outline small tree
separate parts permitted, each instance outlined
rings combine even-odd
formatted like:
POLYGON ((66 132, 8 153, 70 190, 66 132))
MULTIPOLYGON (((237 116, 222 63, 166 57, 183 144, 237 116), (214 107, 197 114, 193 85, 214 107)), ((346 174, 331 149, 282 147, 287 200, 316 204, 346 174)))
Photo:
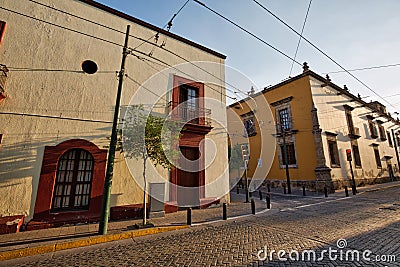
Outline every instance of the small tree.
POLYGON ((144 206, 143 215, 143 225, 147 225, 146 196, 147 187, 146 168, 147 160, 150 159, 155 166, 160 165, 165 168, 171 169, 172 164, 169 159, 174 159, 178 153, 176 147, 180 134, 179 122, 169 120, 164 117, 154 115, 145 111, 142 106, 130 106, 127 111, 123 128, 122 148, 127 158, 143 159, 143 178, 144 182, 143 195, 143 202, 144 206))
POLYGON ((243 161, 241 152, 241 148, 239 144, 237 144, 232 147, 229 147, 228 155, 229 159, 229 167, 230 171, 236 170, 237 169, 238 173, 238 177, 241 181, 240 168, 244 166, 244 162, 243 161))

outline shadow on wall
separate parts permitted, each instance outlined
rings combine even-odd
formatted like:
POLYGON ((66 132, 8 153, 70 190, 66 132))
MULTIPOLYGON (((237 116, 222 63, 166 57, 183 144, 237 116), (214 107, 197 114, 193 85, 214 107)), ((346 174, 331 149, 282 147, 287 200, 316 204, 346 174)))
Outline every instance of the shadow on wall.
MULTIPOLYGON (((8 145, 4 143, 0 150, 0 189, 3 196, 8 196, 8 200, 3 201, 7 204, 2 207, 4 214, 0 213, 0 217, 18 213, 30 217, 33 215, 40 176, 45 146, 51 146, 56 145, 66 140, 73 139, 76 137, 71 135, 71 137, 58 139, 50 137, 24 141, 8 145), (28 214, 26 212, 28 205, 27 201, 30 201, 28 214), (11 207, 11 201, 17 204, 11 207)), ((105 135, 83 135, 76 138, 89 140, 105 138, 105 135)))

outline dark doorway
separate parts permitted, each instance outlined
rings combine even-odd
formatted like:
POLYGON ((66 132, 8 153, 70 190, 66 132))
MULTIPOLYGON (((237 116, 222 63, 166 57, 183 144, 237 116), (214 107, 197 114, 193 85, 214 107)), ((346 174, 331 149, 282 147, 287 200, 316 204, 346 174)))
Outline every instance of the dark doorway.
POLYGON ((180 150, 182 154, 179 164, 180 168, 177 169, 177 176, 178 191, 177 198, 178 206, 183 207, 196 207, 200 205, 200 197, 199 193, 200 179, 199 165, 198 161, 199 157, 199 149, 196 147, 185 147, 181 146, 180 150))

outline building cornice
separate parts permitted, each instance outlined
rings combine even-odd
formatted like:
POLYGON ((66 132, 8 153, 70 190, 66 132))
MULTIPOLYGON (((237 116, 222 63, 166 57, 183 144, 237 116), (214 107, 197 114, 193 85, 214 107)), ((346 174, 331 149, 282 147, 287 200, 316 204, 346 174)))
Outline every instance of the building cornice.
POLYGON ((129 15, 107 6, 92 0, 76 0, 82 2, 91 6, 99 9, 122 18, 130 21, 134 23, 155 31, 172 38, 192 46, 218 57, 222 59, 226 59, 226 56, 222 54, 204 46, 182 37, 160 28, 147 22, 141 20, 129 15))
POLYGON ((322 87, 329 86, 338 92, 336 94, 344 95, 350 98, 352 102, 356 102, 360 104, 364 107, 369 109, 373 112, 377 113, 381 117, 385 118, 395 124, 400 126, 400 122, 399 122, 390 116, 386 113, 380 111, 373 107, 373 103, 368 103, 361 99, 361 98, 354 95, 349 92, 346 86, 343 88, 333 83, 329 78, 330 77, 325 78, 314 72, 308 69, 295 77, 291 77, 273 86, 265 87, 262 91, 255 93, 252 97, 251 96, 231 104, 226 108, 230 108, 238 104, 246 101, 250 99, 279 88, 284 85, 288 84, 305 77, 312 77, 317 80, 323 83, 322 87))

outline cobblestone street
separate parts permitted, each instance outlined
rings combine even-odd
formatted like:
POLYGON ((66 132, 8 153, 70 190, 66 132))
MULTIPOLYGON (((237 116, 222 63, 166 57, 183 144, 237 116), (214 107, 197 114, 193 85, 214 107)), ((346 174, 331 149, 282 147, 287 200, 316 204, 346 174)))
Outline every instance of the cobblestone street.
POLYGON ((274 196, 274 200, 282 204, 273 206, 273 209, 257 215, 221 222, 198 225, 182 230, 88 247, 2 262, 1 266, 400 266, 400 186, 378 190, 371 190, 350 198, 309 198, 282 196, 274 196), (305 249, 317 252, 314 261, 312 253, 304 253, 305 257, 302 261, 302 253, 305 249), (359 250, 359 261, 355 255, 345 254, 349 250, 359 250), (286 254, 280 256, 288 261, 278 260, 278 250, 284 250, 286 254), (299 260, 295 259, 295 254, 291 253, 292 249, 299 252, 299 260), (372 254, 362 257, 364 250, 370 250, 372 254), (261 257, 266 257, 265 260, 259 260, 257 254, 261 257), (333 251, 332 255, 321 251, 333 251), (269 259, 271 252, 273 257, 269 259), (341 243, 337 242, 341 238, 341 243))

